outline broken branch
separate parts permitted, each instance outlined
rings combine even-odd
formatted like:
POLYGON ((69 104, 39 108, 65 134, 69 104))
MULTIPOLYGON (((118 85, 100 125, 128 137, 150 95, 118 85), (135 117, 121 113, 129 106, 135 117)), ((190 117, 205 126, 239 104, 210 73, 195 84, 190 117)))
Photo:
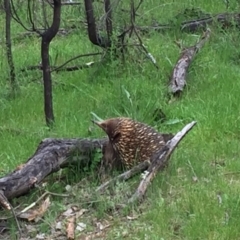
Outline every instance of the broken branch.
POLYGON ((110 180, 106 182, 99 186, 96 190, 98 192, 102 192, 106 190, 111 184, 115 184, 116 182, 125 181, 129 179, 140 172, 141 172, 147 169, 150 164, 148 161, 145 161, 139 164, 140 165, 135 166, 131 169, 125 172, 110 180))
POLYGON ((170 81, 169 88, 170 92, 174 95, 179 95, 183 90, 186 84, 186 79, 187 71, 196 54, 203 46, 210 36, 210 30, 208 29, 203 35, 196 45, 186 48, 182 51, 180 56, 173 70, 173 72, 170 81))
POLYGON ((152 157, 151 165, 150 165, 144 178, 140 183, 136 191, 133 195, 128 201, 128 203, 131 203, 142 200, 146 192, 147 188, 151 182, 158 172, 160 170, 165 167, 166 164, 169 158, 179 143, 183 138, 193 127, 196 123, 194 120, 193 122, 192 122, 188 124, 170 140, 167 143, 167 144, 152 157))

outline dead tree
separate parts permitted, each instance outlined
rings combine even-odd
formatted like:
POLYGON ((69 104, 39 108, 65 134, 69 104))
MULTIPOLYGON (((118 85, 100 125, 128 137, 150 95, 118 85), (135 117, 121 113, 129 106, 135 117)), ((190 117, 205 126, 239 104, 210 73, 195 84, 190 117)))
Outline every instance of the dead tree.
POLYGON ((13 96, 14 96, 17 88, 16 77, 15 70, 12 53, 11 38, 11 12, 10 1, 8 0, 4 0, 5 18, 5 30, 6 48, 7 58, 10 71, 9 70, 10 84, 11 88, 13 96))
MULTIPOLYGON (((36 15, 34 13, 36 5, 35 1, 28 0, 27 5, 27 13, 31 26, 31 28, 26 27, 22 20, 19 16, 14 5, 13 0, 11 0, 12 10, 12 15, 13 19, 19 23, 24 29, 30 32, 34 32, 38 34, 41 38, 41 67, 43 75, 44 89, 44 111, 45 115, 46 123, 49 127, 54 121, 54 115, 52 99, 52 82, 50 65, 49 54, 49 47, 51 42, 56 35, 58 31, 60 26, 61 14, 61 0, 53 0, 53 18, 51 26, 46 29, 38 29, 35 22, 36 15)), ((48 26, 46 19, 44 19, 44 26, 48 26)), ((45 15, 45 5, 43 5, 43 10, 45 15)))
POLYGON ((42 68, 43 72, 44 90, 44 108, 46 123, 49 127, 54 121, 54 116, 52 98, 52 82, 50 65, 49 54, 49 47, 50 43, 52 40, 56 35, 58 31, 60 26, 61 14, 61 0, 54 0, 53 17, 52 25, 42 34, 41 48, 42 68))
MULTIPOLYGON (((85 6, 86 17, 87 23, 89 40, 95 45, 105 48, 109 48, 111 45, 111 41, 109 37, 107 38, 101 36, 97 30, 94 14, 94 11, 92 2, 94 2, 91 0, 84 0, 85 6)), ((107 32, 108 32, 108 36, 110 36, 112 31, 111 28, 111 22, 112 20, 110 18, 111 15, 110 2, 109 0, 105 0, 105 10, 108 11, 107 14, 106 21, 108 29, 107 32)))

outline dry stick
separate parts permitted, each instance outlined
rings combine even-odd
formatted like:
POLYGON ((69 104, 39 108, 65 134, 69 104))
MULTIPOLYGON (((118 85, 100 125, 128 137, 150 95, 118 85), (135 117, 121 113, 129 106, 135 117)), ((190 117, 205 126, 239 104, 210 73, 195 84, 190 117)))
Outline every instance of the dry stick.
POLYGON ((207 29, 207 30, 203 35, 196 45, 183 49, 180 56, 173 70, 169 85, 169 91, 174 95, 179 95, 183 90, 186 84, 186 77, 188 68, 193 60, 193 59, 198 51, 202 48, 205 43, 209 38, 211 33, 209 29, 207 29))
POLYGON ((144 171, 142 170, 146 170, 149 167, 150 163, 149 161, 145 161, 141 163, 129 170, 108 181, 99 186, 96 190, 98 192, 104 192, 111 184, 115 184, 116 182, 128 180, 129 179, 138 173, 144 171))
POLYGON ((32 30, 27 28, 23 23, 19 17, 16 10, 15 6, 13 2, 14 2, 14 0, 10 0, 11 2, 12 17, 15 21, 21 25, 26 31, 32 31, 32 30))
POLYGON ((70 62, 79 58, 84 57, 99 55, 104 54, 100 52, 96 52, 98 53, 91 53, 85 54, 81 54, 70 59, 61 65, 57 67, 55 67, 55 68, 51 70, 51 72, 56 71, 68 64, 70 62))
POLYGON ((11 210, 13 216, 15 220, 19 233, 18 239, 21 239, 22 233, 22 232, 19 222, 17 218, 17 216, 14 210, 14 209, 6 197, 3 191, 1 189, 0 191, 0 205, 1 203, 3 207, 6 207, 6 209, 11 210))
POLYGON ((152 62, 157 69, 159 69, 159 65, 158 67, 156 60, 150 52, 148 52, 148 51, 144 45, 138 33, 137 32, 136 28, 135 27, 134 25, 133 28, 133 29, 139 41, 140 45, 143 49, 147 56, 152 62))
MULTIPOLYGON (((97 63, 100 63, 98 62, 89 62, 82 65, 79 65, 71 66, 63 68, 64 67, 59 68, 56 66, 52 66, 51 72, 56 71, 57 73, 61 71, 66 71, 68 72, 80 70, 91 67, 97 63)), ((29 66, 22 69, 21 70, 22 72, 29 71, 42 70, 42 65, 37 65, 39 66, 29 66)), ((33 81, 33 82, 38 80, 39 79, 40 81, 39 77, 38 79, 31 80, 33 81)))
MULTIPOLYGON (((69 197, 69 195, 67 194, 60 194, 47 191, 42 195, 34 202, 19 212, 18 212, 14 215, 19 218, 21 218, 21 214, 26 212, 30 209, 37 205, 38 203, 39 202, 48 195, 63 197, 69 197)), ((6 220, 12 218, 12 216, 8 217, 0 217, 0 220, 6 220)), ((8 207, 5 207, 6 209, 11 210, 11 207, 8 203, 8 207)), ((2 193, 0 190, 0 196, 2 200, 2 193)), ((6 203, 6 200, 5 201, 6 203)), ((1 203, 2 205, 2 202, 1 203)), ((16 208, 15 209, 16 211, 16 208)))
POLYGON ((39 202, 48 195, 63 197, 69 197, 69 195, 67 194, 60 194, 47 191, 42 195, 34 202, 22 210, 20 212, 18 215, 27 211, 37 205, 38 203, 39 202))
POLYGON ((148 51, 144 45, 141 38, 138 33, 135 26, 135 14, 137 10, 140 6, 142 2, 141 0, 139 4, 136 9, 135 11, 134 7, 134 3, 132 0, 131 5, 131 31, 135 33, 137 37, 140 44, 140 45, 146 54, 147 56, 152 62, 157 69, 159 69, 158 64, 157 66, 156 60, 150 52, 148 52, 148 51))
POLYGON ((144 178, 140 183, 136 191, 133 195, 128 201, 128 203, 133 203, 138 200, 142 200, 150 183, 156 175, 158 171, 162 169, 166 164, 170 156, 176 147, 183 138, 193 127, 196 123, 194 120, 193 122, 189 123, 169 141, 167 143, 164 148, 157 152, 152 158, 152 162, 148 169, 147 173, 144 178))
POLYGON ((0 190, 0 206, 1 206, 6 209, 9 210, 11 210, 11 207, 9 202, 7 198, 6 198, 3 190, 0 190))
POLYGON ((137 11, 140 7, 143 2, 143 0, 140 0, 140 1, 135 10, 135 15, 136 17, 136 13, 137 11))
MULTIPOLYGON (((64 68, 62 68, 70 62, 82 57, 85 57, 98 55, 102 55, 104 53, 98 52, 95 53, 81 54, 74 57, 66 61, 66 62, 59 66, 51 66, 51 72, 57 71, 55 72, 64 71, 72 71, 81 69, 89 67, 96 63, 93 62, 85 63, 86 64, 75 66, 71 66, 64 68)), ((41 64, 37 66, 29 66, 21 69, 20 71, 25 72, 23 71, 36 70, 42 70, 42 66, 41 64)))

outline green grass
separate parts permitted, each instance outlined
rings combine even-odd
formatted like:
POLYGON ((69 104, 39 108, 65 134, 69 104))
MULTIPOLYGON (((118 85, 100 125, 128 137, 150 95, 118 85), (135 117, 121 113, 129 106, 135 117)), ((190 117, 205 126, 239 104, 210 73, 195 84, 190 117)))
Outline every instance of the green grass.
MULTIPOLYGON (((160 70, 156 70, 150 61, 144 60, 144 56, 137 56, 138 52, 131 50, 124 65, 115 59, 111 59, 91 68, 73 72, 53 73, 53 92, 56 123, 53 129, 49 131, 46 127, 43 109, 43 86, 40 72, 20 72, 21 68, 31 65, 37 65, 40 60, 40 39, 30 38, 19 41, 15 40, 13 44, 13 54, 20 91, 19 95, 14 99, 8 97, 9 90, 7 64, 3 44, 1 45, 0 120, 0 175, 4 176, 26 161, 34 152, 39 142, 46 137, 101 137, 105 134, 94 126, 92 133, 88 133, 88 128, 93 126, 91 122, 91 111, 104 119, 119 116, 128 116, 153 126, 162 132, 176 132, 189 122, 195 120, 197 124, 181 143, 172 156, 168 168, 157 176, 148 191, 145 201, 141 206, 128 209, 125 213, 112 214, 111 227, 107 229, 107 239, 240 239, 239 219, 240 215, 239 197, 240 175, 240 149, 239 128, 240 124, 239 107, 240 98, 239 63, 240 50, 239 41, 240 34, 238 29, 231 28, 224 31, 216 27, 212 29, 211 38, 197 55, 189 69, 187 79, 188 84, 181 99, 168 103, 166 84, 180 52, 174 41, 181 40, 184 46, 194 45, 201 36, 201 32, 192 34, 173 31, 162 33, 153 33, 142 37, 144 43, 157 60, 160 70), (156 108, 162 108, 168 120, 181 119, 178 123, 169 125, 154 121, 153 113, 156 108), (126 220, 126 215, 138 215, 136 220, 126 220)), ((49 232, 50 226, 58 215, 71 203, 89 209, 88 216, 84 216, 82 221, 87 223, 89 229, 94 228, 92 218, 104 219, 109 217, 108 206, 115 208, 117 204, 123 203, 139 183, 139 176, 101 197, 92 193, 97 185, 95 173, 83 173, 71 168, 49 177, 47 189, 54 192, 65 193, 65 186, 69 183, 72 187, 72 198, 52 197, 52 204, 49 211, 39 225, 39 232, 49 232), (62 181, 59 176, 64 176, 62 181)), ((148 0, 141 7, 142 14, 138 21, 143 24, 150 24, 153 18, 164 23, 170 21, 177 14, 186 8, 199 7, 202 11, 213 14, 226 11, 224 1, 217 4, 215 0, 187 1, 180 3, 173 1, 162 1, 157 6, 154 0, 148 0)), ((53 65, 60 65, 70 58, 80 54, 99 51, 97 47, 91 45, 84 30, 80 29, 65 37, 57 37, 51 44, 51 61, 53 65)), ((37 190, 26 197, 18 199, 15 203, 24 202, 26 206, 41 195, 37 190)), ((65 8, 63 19, 74 19, 80 11, 65 8)), ((100 59, 96 56, 77 60, 69 65, 80 64, 100 59)), ((13 21, 13 37, 24 31, 13 21)), ((238 11, 238 4, 232 0, 229 11, 238 11)), ((62 26, 69 26, 69 22, 64 20, 62 26)), ((2 26, 4 22, 2 18, 0 22, 2 26)))

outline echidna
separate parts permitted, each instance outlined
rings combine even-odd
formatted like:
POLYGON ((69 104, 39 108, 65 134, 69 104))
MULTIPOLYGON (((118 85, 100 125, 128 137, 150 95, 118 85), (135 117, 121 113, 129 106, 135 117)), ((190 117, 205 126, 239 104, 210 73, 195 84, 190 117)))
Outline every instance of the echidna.
POLYGON ((129 118, 120 117, 118 118, 113 118, 109 119, 99 122, 94 122, 105 131, 109 138, 110 143, 112 144, 113 148, 118 154, 122 163, 125 168, 129 168, 141 162, 142 161, 149 160, 154 153, 162 148, 168 140, 172 138, 172 134, 161 134, 151 127, 143 123, 138 122, 129 118))

